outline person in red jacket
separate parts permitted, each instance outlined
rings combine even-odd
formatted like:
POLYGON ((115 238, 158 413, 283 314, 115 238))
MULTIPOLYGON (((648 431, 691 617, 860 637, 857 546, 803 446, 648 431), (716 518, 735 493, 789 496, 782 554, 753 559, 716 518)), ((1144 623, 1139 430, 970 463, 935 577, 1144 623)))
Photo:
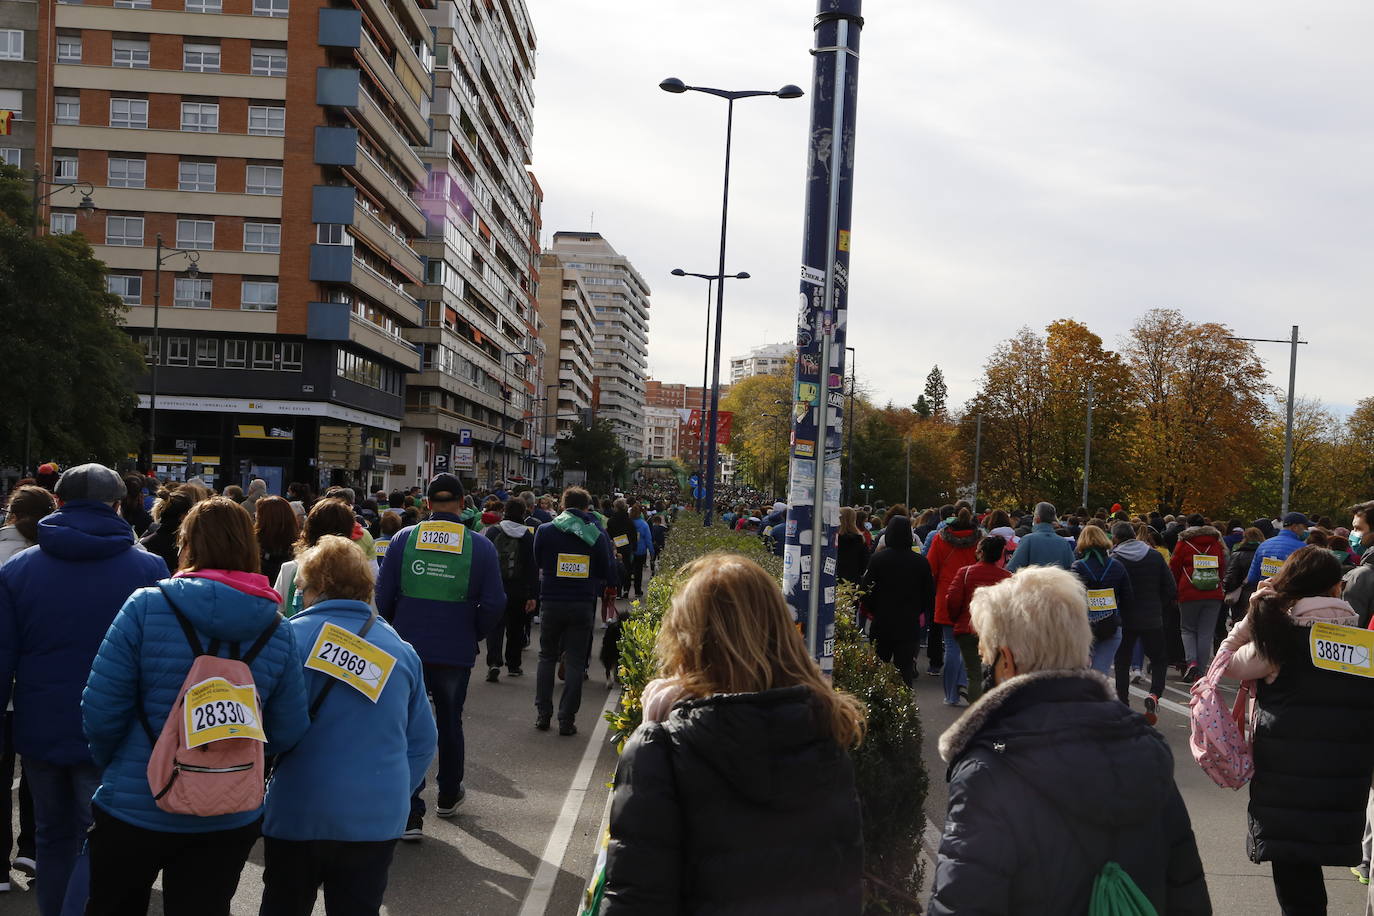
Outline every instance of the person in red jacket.
POLYGON ((995 584, 1012 576, 1001 565, 1007 544, 1006 539, 998 535, 987 535, 978 542, 976 549, 977 562, 964 567, 951 579, 945 597, 946 612, 951 621, 953 635, 968 676, 968 696, 970 704, 975 703, 981 695, 983 683, 978 636, 973 628, 969 609, 972 596, 980 587, 995 584))
POLYGON ((959 688, 967 683, 965 668, 955 640, 946 606, 946 594, 950 583, 960 570, 976 561, 975 549, 979 535, 970 510, 963 506, 954 520, 938 531, 932 542, 928 559, 936 584, 935 614, 928 647, 943 639, 944 650, 943 683, 946 705, 960 705, 959 688))
POLYGON ((1213 637, 1224 594, 1222 576, 1226 566, 1226 552, 1219 530, 1205 523, 1201 515, 1193 515, 1188 517, 1189 527, 1180 533, 1177 545, 1170 558, 1169 567, 1177 583, 1185 667, 1184 680, 1190 683, 1206 670, 1211 661, 1213 637))

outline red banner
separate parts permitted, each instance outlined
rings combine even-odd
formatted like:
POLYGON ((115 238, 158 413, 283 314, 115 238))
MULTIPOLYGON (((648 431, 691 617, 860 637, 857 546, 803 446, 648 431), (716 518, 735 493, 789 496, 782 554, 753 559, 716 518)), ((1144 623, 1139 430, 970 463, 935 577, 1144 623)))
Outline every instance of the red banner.
MULTIPOLYGON (((701 438, 704 425, 703 412, 699 409, 693 409, 689 411, 680 411, 687 415, 681 424, 680 435, 680 441, 696 443, 701 438)), ((715 435, 717 445, 724 445, 729 444, 732 432, 733 413, 729 411, 718 411, 715 435)))

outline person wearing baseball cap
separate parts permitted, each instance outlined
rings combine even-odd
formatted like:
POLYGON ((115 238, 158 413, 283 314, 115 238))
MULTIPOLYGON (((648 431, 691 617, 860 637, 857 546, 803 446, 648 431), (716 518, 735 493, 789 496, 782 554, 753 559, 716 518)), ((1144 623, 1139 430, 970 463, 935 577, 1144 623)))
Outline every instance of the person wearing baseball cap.
POLYGON ((60 508, 38 522, 37 548, 22 552, 0 567, 0 709, 8 702, 13 683, 15 749, 23 760, 34 802, 37 859, 43 871, 37 894, 41 916, 55 916, 62 910, 67 884, 91 818, 91 799, 102 778, 83 733, 80 703, 94 659, 112 622, 131 593, 169 576, 165 561, 136 547, 133 529, 119 514, 119 505, 128 492, 123 478, 114 470, 95 463, 69 468, 54 485, 60 508))
POLYGON ((1256 551, 1252 561, 1247 579, 1247 584, 1254 585, 1277 574, 1289 556, 1297 550, 1304 546, 1310 522, 1305 514, 1294 511, 1286 514, 1281 521, 1282 528, 1273 536, 1264 541, 1256 551))
MULTIPOLYGON (((432 478, 426 490, 431 516, 419 524, 401 529, 391 539, 381 567, 376 593, 377 610, 416 651, 421 659, 426 687, 433 700, 438 733, 437 816, 452 817, 465 797, 464 779, 465 751, 462 718, 470 677, 482 642, 499 623, 507 603, 496 548, 490 539, 477 536, 462 520, 464 489, 458 477, 444 472, 432 478)), ((421 798, 422 782, 412 797, 410 818, 402 838, 414 842, 422 838, 425 804, 421 798)))

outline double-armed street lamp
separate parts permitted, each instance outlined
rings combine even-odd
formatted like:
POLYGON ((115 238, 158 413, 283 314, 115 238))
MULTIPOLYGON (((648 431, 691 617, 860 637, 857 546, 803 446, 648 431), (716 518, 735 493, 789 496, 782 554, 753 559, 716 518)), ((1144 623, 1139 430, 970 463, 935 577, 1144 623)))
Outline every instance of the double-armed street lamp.
POLYGON ((149 407, 148 457, 150 470, 154 467, 154 459, 156 440, 156 418, 158 383, 158 366, 161 360, 160 319, 160 285, 162 266, 165 261, 178 256, 186 257, 188 264, 186 272, 188 279, 194 280, 199 277, 198 259, 200 253, 195 250, 167 248, 164 244, 162 234, 156 235, 154 278, 153 331, 149 407))
MULTIPOLYGON (((723 280, 726 276, 726 248, 729 194, 730 160, 734 101, 745 98, 769 96, 785 99, 801 98, 805 93, 798 86, 788 84, 777 90, 751 90, 735 91, 688 85, 678 78, 667 78, 659 84, 664 91, 676 94, 693 91, 725 99, 727 103, 723 193, 718 269, 714 277, 723 280)), ((719 407, 719 385, 724 286, 722 281, 716 288, 716 303, 712 389, 709 420, 707 426, 711 433, 706 460, 705 502, 703 516, 704 526, 711 526, 714 506, 717 450, 715 432, 719 407)))

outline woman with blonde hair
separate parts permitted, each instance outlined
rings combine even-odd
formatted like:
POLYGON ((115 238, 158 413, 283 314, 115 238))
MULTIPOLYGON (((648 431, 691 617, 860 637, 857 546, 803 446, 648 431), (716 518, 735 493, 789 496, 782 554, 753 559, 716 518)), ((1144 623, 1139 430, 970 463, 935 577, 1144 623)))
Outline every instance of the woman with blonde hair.
POLYGON ((1103 527, 1089 523, 1081 531, 1076 546, 1078 557, 1071 568, 1086 588, 1086 608, 1093 636, 1091 667, 1105 675, 1111 672, 1117 650, 1123 639, 1121 628, 1123 616, 1130 613, 1133 597, 1130 576, 1120 561, 1109 555, 1113 543, 1103 527))
POLYGON ((810 657, 775 580, 749 558, 716 552, 687 566, 659 632, 657 650, 663 676, 644 690, 644 722, 628 742, 617 771, 611 818, 603 916, 646 913, 786 912, 792 914, 858 914, 861 909, 862 838, 860 809, 848 749, 863 739, 864 709, 855 698, 835 690, 810 657))

